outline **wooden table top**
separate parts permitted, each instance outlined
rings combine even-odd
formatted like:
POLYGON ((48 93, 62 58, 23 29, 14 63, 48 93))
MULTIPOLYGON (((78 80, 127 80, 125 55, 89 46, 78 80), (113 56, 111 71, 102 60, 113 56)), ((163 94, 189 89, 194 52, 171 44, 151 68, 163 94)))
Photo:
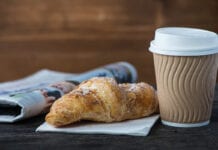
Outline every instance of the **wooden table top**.
POLYGON ((213 110, 211 119, 211 123, 207 126, 195 128, 179 128, 164 126, 158 121, 152 129, 148 137, 143 137, 130 136, 106 135, 85 135, 75 134, 53 133, 36 133, 35 130, 40 124, 44 122, 44 115, 25 120, 17 123, 11 124, 0 124, 0 150, 9 149, 32 149, 30 150, 37 149, 76 149, 95 149, 105 149, 103 150, 112 149, 114 150, 127 149, 177 149, 175 150, 194 149, 199 150, 206 149, 213 150, 218 149, 218 85, 217 85, 215 94, 215 98, 213 110))

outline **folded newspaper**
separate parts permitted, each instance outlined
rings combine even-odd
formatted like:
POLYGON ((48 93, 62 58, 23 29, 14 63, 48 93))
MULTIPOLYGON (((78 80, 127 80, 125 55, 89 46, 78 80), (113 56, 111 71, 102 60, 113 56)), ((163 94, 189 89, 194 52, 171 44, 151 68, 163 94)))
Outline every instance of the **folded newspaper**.
POLYGON ((37 72, 25 78, 18 80, 9 82, 1 83, 0 86, 0 122, 6 122, 10 123, 18 121, 23 119, 32 117, 48 111, 53 101, 59 98, 63 95, 71 91, 75 86, 81 82, 90 78, 98 76, 103 77, 105 76, 114 78, 119 83, 132 82, 130 83, 136 82, 137 78, 137 73, 134 67, 130 64, 126 62, 118 62, 101 67, 81 74, 73 74, 60 72, 49 70, 44 69, 37 72))

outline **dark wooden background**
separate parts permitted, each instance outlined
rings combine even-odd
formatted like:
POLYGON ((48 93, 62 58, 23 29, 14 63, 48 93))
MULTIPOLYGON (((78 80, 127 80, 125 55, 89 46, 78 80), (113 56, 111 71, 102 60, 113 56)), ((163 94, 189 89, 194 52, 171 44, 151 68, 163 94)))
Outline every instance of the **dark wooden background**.
POLYGON ((0 78, 0 82, 20 78, 43 68, 47 68, 67 72, 82 72, 95 67, 109 63, 119 61, 128 61, 136 66, 139 72, 139 79, 151 83, 155 82, 152 54, 147 51, 151 39, 153 38, 154 30, 159 27, 166 26, 184 26, 201 28, 218 32, 218 0, 122 0, 0 0, 0 67, 1 73, 0 78))

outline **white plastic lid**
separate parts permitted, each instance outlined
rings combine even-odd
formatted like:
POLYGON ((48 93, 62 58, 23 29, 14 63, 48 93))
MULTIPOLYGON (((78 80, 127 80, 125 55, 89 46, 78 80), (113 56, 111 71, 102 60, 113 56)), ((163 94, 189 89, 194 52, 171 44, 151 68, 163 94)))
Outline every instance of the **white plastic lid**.
POLYGON ((192 56, 207 55, 211 54, 218 53, 218 35, 215 33, 210 31, 199 29, 192 28, 172 27, 167 27, 163 28, 160 28, 155 31, 155 37, 153 41, 151 41, 149 49, 151 52, 165 55, 184 56, 192 56))

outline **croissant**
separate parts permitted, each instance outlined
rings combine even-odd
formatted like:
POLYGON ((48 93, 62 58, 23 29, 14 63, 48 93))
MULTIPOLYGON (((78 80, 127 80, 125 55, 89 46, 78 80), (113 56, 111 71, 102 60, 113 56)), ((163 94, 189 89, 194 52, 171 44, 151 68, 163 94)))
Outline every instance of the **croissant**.
POLYGON ((129 84, 117 84, 115 80, 111 78, 101 77, 96 77, 89 80, 83 82, 75 89, 54 102, 49 112, 46 116, 45 120, 50 124, 57 127, 66 125, 82 120, 87 120, 103 122, 114 122, 144 117, 150 115, 158 110, 158 102, 156 92, 153 87, 145 83, 129 84))

